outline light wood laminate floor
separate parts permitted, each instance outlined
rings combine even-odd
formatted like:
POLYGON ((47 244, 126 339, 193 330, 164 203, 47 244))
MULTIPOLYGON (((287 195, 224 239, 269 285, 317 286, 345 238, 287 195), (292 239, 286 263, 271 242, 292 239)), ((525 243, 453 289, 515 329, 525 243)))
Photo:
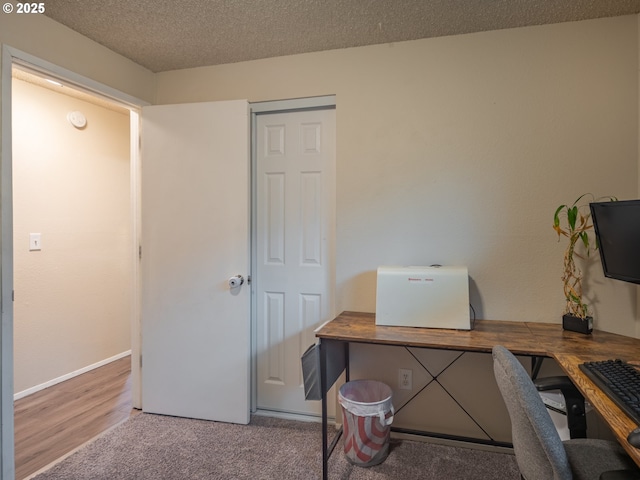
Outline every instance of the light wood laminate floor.
POLYGON ((21 480, 26 478, 110 428, 138 412, 132 409, 132 400, 130 366, 131 358, 128 356, 21 399, 14 402, 16 479, 21 480))

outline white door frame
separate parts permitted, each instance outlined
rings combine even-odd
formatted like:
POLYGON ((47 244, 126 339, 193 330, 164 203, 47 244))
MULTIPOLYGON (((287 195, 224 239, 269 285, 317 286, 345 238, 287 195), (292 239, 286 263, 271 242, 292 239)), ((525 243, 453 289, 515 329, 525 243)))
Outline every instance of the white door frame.
MULTIPOLYGON (((251 119, 251 191, 252 195, 251 204, 251 271, 256 273, 257 249, 257 181, 255 173, 257 172, 257 115, 319 109, 336 108, 336 95, 330 95, 322 96, 294 99, 250 103, 251 119)), ((257 412, 257 336, 256 285, 257 279, 251 282, 251 378, 251 412, 257 412)), ((333 279, 332 286, 335 290, 335 279, 333 279)), ((331 304, 332 315, 335 307, 331 304)), ((335 258, 331 258, 330 262, 335 262, 335 258)))
MULTIPOLYGON (((138 250, 139 240, 140 199, 139 125, 139 109, 149 103, 22 51, 4 44, 2 51, 1 80, 2 89, 1 110, 2 136, 0 174, 0 215, 1 221, 0 246, 0 298, 1 316, 0 339, 0 480, 13 480, 15 476, 14 441, 13 331, 13 288, 12 153, 11 103, 12 99, 12 67, 16 65, 49 76, 75 88, 100 97, 105 97, 131 109, 131 200, 132 236, 134 242, 132 246, 133 282, 134 289, 131 316, 131 341, 132 359, 140 357, 139 273, 138 250)), ((140 384, 141 370, 139 362, 132 362, 132 384, 134 408, 141 406, 140 384)))

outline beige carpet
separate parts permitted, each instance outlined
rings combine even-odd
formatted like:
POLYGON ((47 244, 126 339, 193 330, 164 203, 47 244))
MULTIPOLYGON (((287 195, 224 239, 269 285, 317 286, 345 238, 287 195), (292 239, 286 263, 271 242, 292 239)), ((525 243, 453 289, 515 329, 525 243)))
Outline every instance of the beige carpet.
MULTIPOLYGON (((140 414, 113 429, 47 471, 36 476, 35 480, 101 480, 222 479, 226 480, 321 479, 321 424, 253 416, 250 425, 244 426, 147 414, 140 414)), ((330 460, 330 479, 342 480, 398 479, 445 480, 455 479, 474 480, 520 480, 515 458, 511 455, 464 448, 458 448, 404 440, 392 440, 390 454, 383 463, 375 467, 365 468, 350 465, 346 460, 339 443, 330 460)))

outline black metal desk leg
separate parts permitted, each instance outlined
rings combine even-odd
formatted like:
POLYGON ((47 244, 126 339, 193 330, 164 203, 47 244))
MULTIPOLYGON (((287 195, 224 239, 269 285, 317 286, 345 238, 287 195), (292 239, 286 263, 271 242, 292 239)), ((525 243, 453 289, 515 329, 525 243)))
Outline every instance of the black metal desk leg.
POLYGON ((323 341, 319 340, 320 360, 320 377, 322 412, 322 470, 323 480, 328 480, 328 459, 329 455, 328 448, 328 434, 327 430, 328 426, 327 411, 327 366, 326 362, 327 358, 326 348, 323 341))
POLYGON ((324 340, 320 339, 318 344, 319 352, 319 366, 322 409, 322 460, 323 480, 328 480, 328 461, 343 433, 343 427, 340 427, 333 437, 331 443, 329 442, 328 425, 328 392, 342 373, 346 370, 346 377, 348 382, 349 378, 348 357, 349 353, 348 342, 324 340))

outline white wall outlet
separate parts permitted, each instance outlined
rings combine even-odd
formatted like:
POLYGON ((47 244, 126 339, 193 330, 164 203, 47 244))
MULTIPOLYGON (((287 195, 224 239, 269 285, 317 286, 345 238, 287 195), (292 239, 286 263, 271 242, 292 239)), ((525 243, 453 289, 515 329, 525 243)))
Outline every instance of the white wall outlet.
POLYGON ((408 390, 412 390, 412 370, 408 369, 398 369, 398 389, 408 390))
POLYGON ((40 251, 41 249, 41 234, 39 233, 30 233, 29 240, 29 250, 32 251, 40 251))

